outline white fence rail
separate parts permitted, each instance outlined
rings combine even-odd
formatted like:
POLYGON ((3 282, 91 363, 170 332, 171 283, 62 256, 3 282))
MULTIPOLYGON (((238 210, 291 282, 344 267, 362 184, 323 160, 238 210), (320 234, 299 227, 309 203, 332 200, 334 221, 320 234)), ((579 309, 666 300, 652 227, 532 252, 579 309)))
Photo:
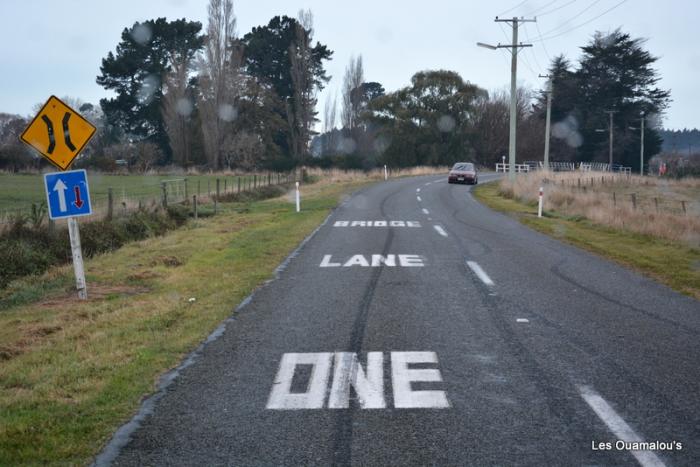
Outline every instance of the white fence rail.
MULTIPOLYGON (((530 165, 524 164, 515 164, 515 171, 516 173, 521 172, 529 172, 531 168, 530 165)), ((505 163, 497 163, 496 166, 496 172, 504 172, 504 173, 509 171, 509 164, 505 163)))
MULTIPOLYGON (((578 170, 582 172, 612 172, 621 173, 627 175, 631 175, 631 167, 625 167, 613 164, 612 169, 608 163, 594 162, 582 162, 578 163, 570 162, 549 162, 549 170, 556 172, 572 172, 578 170)), ((515 164, 515 173, 535 171, 544 169, 544 165, 542 161, 527 161, 522 164, 515 164)), ((496 163, 496 172, 509 172, 509 163, 496 163)))

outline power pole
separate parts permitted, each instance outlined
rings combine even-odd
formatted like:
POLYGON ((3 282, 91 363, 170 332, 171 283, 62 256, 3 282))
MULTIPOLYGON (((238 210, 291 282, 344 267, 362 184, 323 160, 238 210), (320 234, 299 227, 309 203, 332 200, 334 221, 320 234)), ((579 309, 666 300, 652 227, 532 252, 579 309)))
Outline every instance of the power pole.
POLYGON ((532 44, 526 44, 518 43, 518 23, 535 22, 537 19, 528 19, 515 17, 508 19, 500 19, 496 17, 494 22, 503 22, 510 23, 512 28, 512 43, 509 45, 503 45, 499 44, 497 48, 510 48, 512 56, 511 63, 511 91, 510 114, 509 154, 509 177, 512 182, 515 178, 516 150, 517 103, 517 87, 516 83, 517 73, 517 53, 520 48, 528 47, 532 47, 532 44))
POLYGON ((645 114, 643 110, 641 113, 641 135, 640 158, 640 176, 644 176, 644 138, 645 128, 644 130, 645 122, 645 114))
POLYGON ((540 78, 548 78, 547 89, 546 93, 547 95, 547 100, 546 123, 545 134, 544 157, 544 170, 547 171, 549 170, 549 152, 550 136, 551 114, 551 105, 553 86, 552 80, 550 75, 539 75, 540 78))
POLYGON ((609 114, 609 171, 612 171, 613 161, 613 114, 617 112, 613 110, 604 111, 609 114))

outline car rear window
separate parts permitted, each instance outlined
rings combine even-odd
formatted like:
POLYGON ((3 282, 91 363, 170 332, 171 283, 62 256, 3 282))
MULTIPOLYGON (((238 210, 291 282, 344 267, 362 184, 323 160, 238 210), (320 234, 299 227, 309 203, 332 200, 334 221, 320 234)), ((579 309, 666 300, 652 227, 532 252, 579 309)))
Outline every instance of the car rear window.
POLYGON ((461 170, 465 171, 470 170, 474 170, 474 167, 472 163, 458 163, 454 165, 452 170, 461 170))

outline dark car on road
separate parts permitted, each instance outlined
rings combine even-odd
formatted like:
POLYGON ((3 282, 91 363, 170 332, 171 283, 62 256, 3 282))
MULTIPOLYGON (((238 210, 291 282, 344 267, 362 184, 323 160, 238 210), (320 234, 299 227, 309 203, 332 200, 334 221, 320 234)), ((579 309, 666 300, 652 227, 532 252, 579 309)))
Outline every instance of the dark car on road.
POLYGON ((478 176, 476 167, 473 163, 465 162, 458 162, 453 166, 448 175, 448 183, 453 183, 478 184, 478 176))

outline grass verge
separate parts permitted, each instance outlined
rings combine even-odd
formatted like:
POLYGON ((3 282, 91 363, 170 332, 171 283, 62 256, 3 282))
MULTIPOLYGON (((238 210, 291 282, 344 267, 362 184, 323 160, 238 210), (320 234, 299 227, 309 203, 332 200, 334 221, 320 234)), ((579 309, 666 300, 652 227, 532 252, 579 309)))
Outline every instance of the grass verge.
POLYGON ((231 314, 234 307, 257 286, 272 275, 276 266, 324 219, 340 198, 364 182, 355 181, 342 183, 320 183, 304 187, 302 213, 295 213, 291 194, 270 200, 220 204, 222 214, 190 223, 163 236, 128 244, 115 252, 96 256, 86 262, 89 301, 81 302, 73 298, 71 265, 53 268, 42 276, 17 280, 11 287, 23 296, 0 313, 0 465, 37 464, 88 464, 118 426, 135 412, 143 395, 152 392, 158 375, 173 367, 223 320, 231 314))
POLYGON ((567 216, 551 211, 541 218, 537 218, 537 205, 533 203, 526 203, 503 197, 498 190, 498 182, 479 185, 473 191, 474 196, 490 208, 510 215, 529 227, 622 264, 655 279, 680 292, 700 300, 700 250, 688 246, 682 243, 660 239, 653 236, 596 224, 581 216, 567 216))

